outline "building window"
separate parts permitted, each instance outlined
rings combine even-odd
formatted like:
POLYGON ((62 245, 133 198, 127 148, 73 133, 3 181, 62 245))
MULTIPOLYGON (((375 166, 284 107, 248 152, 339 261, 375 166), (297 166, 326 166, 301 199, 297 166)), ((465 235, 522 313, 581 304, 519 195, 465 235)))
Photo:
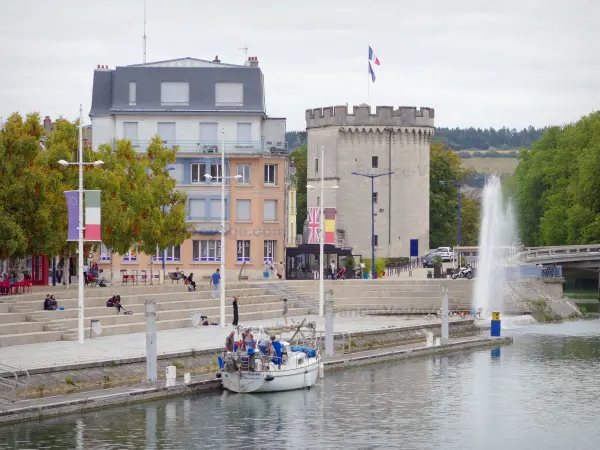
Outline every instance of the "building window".
POLYGON ((378 235, 373 235, 373 242, 374 246, 378 246, 378 235))
POLYGON ((192 163, 190 165, 191 175, 190 180, 191 178, 191 183, 201 183, 206 181, 205 175, 206 173, 206 163, 192 163))
MULTIPOLYGON (((174 246, 169 246, 164 249, 165 259, 166 262, 172 261, 173 262, 179 262, 181 253, 180 245, 172 245, 174 246)), ((156 254, 153 258, 154 261, 162 261, 163 250, 158 248, 157 245, 156 254)))
POLYGON ((201 219, 206 218, 207 214, 206 213, 206 201, 203 199, 190 199, 190 209, 189 218, 193 220, 196 219, 201 219))
POLYGON ((131 106, 135 106, 136 104, 136 82, 129 82, 129 105, 131 106))
POLYGON ((198 262, 221 262, 221 240, 193 240, 193 261, 198 262))
POLYGON ((265 240, 264 243, 264 262, 274 263, 276 256, 276 247, 277 241, 273 240, 265 240))
POLYGON ((215 83, 215 106, 243 106, 243 83, 226 82, 222 83, 215 83))
POLYGON ((204 123, 204 122, 199 125, 200 129, 199 138, 199 150, 203 153, 219 153, 218 123, 204 123))
POLYGON ((237 175, 241 177, 237 179, 237 184, 242 185, 250 185, 251 183, 250 172, 250 164, 238 164, 237 167, 237 175))
POLYGON ((317 197, 317 207, 321 206, 320 205, 320 197, 317 197))
POLYGON ((173 142, 176 140, 176 136, 175 129, 176 131, 176 126, 175 122, 157 122, 157 133, 165 143, 173 142))
POLYGON ((378 168, 378 157, 376 156, 372 156, 372 168, 378 168))
POLYGON ((375 192, 373 194, 373 202, 376 203, 378 202, 378 194, 379 193, 375 192))
POLYGON ((319 169, 319 161, 317 157, 315 160, 315 172, 318 173, 319 169))
MULTIPOLYGON (((210 199, 210 219, 213 220, 217 219, 221 220, 221 199, 210 199)), ((225 208, 226 210, 227 206, 225 203, 225 208)))
POLYGON ((161 105, 171 105, 175 106, 182 105, 189 105, 189 83, 185 82, 161 82, 161 105))
POLYGON ((177 184, 182 184, 184 181, 184 171, 185 167, 183 163, 174 163, 169 166, 173 169, 168 171, 169 174, 171 178, 175 179, 177 184))
POLYGON ((101 243, 100 248, 100 261, 110 261, 111 259, 111 253, 104 243, 101 243))
POLYGON ((135 249, 131 249, 124 255, 123 256, 123 261, 125 261, 132 262, 137 261, 137 250, 135 249))
POLYGON ((277 219, 277 200, 264 200, 264 221, 276 221, 277 219))
POLYGON ((264 184, 267 185, 276 185, 276 179, 277 165, 271 164, 265 164, 264 169, 264 184))
POLYGON ((250 262, 250 241, 248 240, 238 240, 237 243, 237 262, 250 262))
POLYGON ((236 221, 241 222, 251 222, 251 200, 242 199, 244 200, 236 200, 236 221))
POLYGON ((123 122, 123 138, 131 141, 134 146, 139 145, 138 138, 138 122, 123 122))
POLYGON ((248 144, 252 142, 252 123, 237 123, 237 144, 248 144))
POLYGON ((218 164, 211 164, 210 168, 211 182, 216 182, 220 183, 222 180, 223 173, 222 169, 222 165, 220 163, 218 164))

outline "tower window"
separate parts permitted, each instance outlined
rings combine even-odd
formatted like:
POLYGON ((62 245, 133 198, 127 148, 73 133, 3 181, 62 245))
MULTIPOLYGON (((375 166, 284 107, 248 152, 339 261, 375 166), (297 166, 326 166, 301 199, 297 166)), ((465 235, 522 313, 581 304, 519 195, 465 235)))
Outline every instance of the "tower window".
POLYGON ((378 157, 376 156, 372 156, 372 168, 378 168, 378 157))

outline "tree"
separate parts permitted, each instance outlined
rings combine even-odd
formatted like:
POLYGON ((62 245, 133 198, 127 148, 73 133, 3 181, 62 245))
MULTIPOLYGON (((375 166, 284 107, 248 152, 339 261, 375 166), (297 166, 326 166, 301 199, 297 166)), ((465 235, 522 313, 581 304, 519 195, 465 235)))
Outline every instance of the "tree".
POLYGON ((0 257, 4 258, 17 259, 36 254, 57 254, 64 248, 66 239, 66 206, 63 192, 68 176, 64 176, 56 162, 64 157, 68 157, 63 148, 57 148, 52 152, 44 151, 39 143, 43 132, 38 113, 29 114, 24 121, 20 115, 16 113, 10 116, 0 132, 0 205, 2 205, 2 226, 4 231, 0 237, 0 257), (58 156, 50 165, 52 155, 58 156))
POLYGON ((597 138, 600 133, 600 113, 594 113, 581 119, 576 123, 561 127, 552 127, 528 150, 522 151, 519 157, 520 161, 515 174, 515 186, 522 242, 527 245, 547 245, 586 244, 600 241, 600 143, 597 138))
POLYGON ((296 168, 295 182, 297 190, 296 199, 297 221, 297 232, 301 234, 303 231, 304 223, 307 216, 307 146, 305 144, 298 147, 290 153, 290 156, 293 160, 294 167, 296 168))
MULTIPOLYGON (((457 203, 458 199, 457 188, 452 184, 464 180, 470 172, 461 167, 461 161, 458 155, 444 147, 442 143, 432 142, 430 148, 430 247, 435 248, 456 242, 457 218, 457 203)), ((461 216, 461 228, 466 226, 468 230, 471 225, 464 222, 461 216)))
POLYGON ((480 215, 481 205, 475 200, 463 195, 461 198, 461 245, 466 246, 477 246, 478 244, 480 221, 480 215))

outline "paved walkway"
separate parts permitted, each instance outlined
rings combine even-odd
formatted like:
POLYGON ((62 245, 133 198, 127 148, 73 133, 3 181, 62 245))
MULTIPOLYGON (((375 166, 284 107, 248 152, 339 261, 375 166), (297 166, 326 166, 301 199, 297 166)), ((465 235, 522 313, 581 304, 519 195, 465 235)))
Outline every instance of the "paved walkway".
MULTIPOLYGON (((42 368, 66 366, 77 364, 145 357, 146 353, 146 333, 136 333, 132 334, 89 338, 82 345, 75 341, 61 341, 4 347, 0 347, 0 362, 21 369, 29 370, 42 368)), ((212 349, 222 347, 228 332, 234 328, 230 324, 224 331, 216 326, 159 331, 157 339, 159 355, 198 350, 212 349)), ((334 321, 334 333, 342 332, 353 333, 391 328, 419 326, 440 322, 436 317, 426 318, 419 317, 377 316, 351 317, 336 314, 334 321)), ((288 318, 289 324, 299 323, 305 318, 316 323, 318 331, 325 331, 325 320, 312 314, 311 316, 288 318)), ((244 323, 240 326, 271 326, 283 324, 280 318, 256 322, 244 323)))

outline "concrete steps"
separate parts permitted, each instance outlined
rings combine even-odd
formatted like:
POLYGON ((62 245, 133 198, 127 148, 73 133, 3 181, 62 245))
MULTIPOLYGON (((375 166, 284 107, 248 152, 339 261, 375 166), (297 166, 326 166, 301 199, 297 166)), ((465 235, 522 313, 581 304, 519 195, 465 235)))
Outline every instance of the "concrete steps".
POLYGON ((17 345, 31 344, 45 342, 52 342, 61 340, 63 332, 61 331, 40 331, 42 332, 19 333, 16 334, 0 335, 0 347, 17 345))
POLYGON ((6 324, 26 321, 26 315, 21 313, 0 313, 0 324, 6 324))
MULTIPOLYGON (((145 321, 126 324, 102 325, 102 331, 101 336, 105 336, 145 332, 146 326, 145 321)), ((252 321, 277 318, 281 316, 282 308, 245 313, 240 311, 239 317, 240 325, 247 321, 252 321)), ((187 318, 164 320, 157 320, 157 330, 164 330, 184 328, 188 328, 193 326, 191 318, 188 314, 187 318)), ((78 332, 76 328, 62 333, 62 340, 77 340, 78 332)), ((289 308, 289 316, 307 315, 309 310, 301 309, 289 308)), ((226 323, 232 323, 232 314, 226 314, 226 323)), ((89 321, 85 328, 85 333, 86 337, 90 335, 89 321)), ((218 323, 218 317, 214 320, 209 316, 211 322, 218 323)), ((134 318, 137 316, 129 316, 134 318)))

